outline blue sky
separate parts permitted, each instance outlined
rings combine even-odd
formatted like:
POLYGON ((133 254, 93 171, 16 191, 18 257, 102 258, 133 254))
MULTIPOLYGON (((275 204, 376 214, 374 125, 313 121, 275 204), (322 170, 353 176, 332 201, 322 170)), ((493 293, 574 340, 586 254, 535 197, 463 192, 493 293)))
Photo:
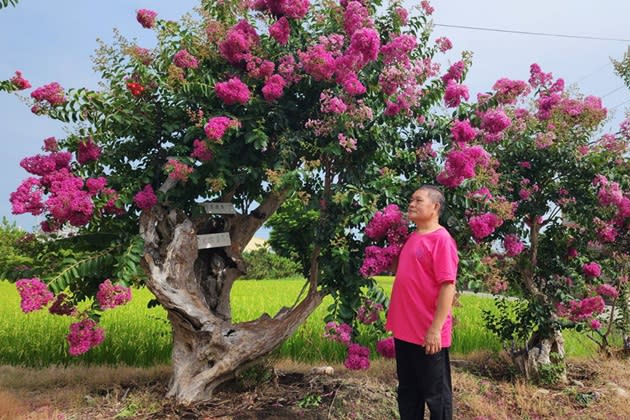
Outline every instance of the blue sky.
MULTIPOLYGON (((137 38, 139 45, 153 46, 153 33, 141 27, 135 20, 135 10, 145 8, 156 10, 161 18, 176 19, 196 6, 197 0, 158 1, 114 0, 105 1, 75 0, 21 0, 16 8, 10 7, 0 10, 0 79, 10 78, 16 70, 21 70, 34 87, 55 81, 66 87, 97 87, 97 75, 93 72, 90 58, 97 45, 96 39, 111 40, 113 27, 130 39, 137 38)), ((457 60, 459 51, 469 50, 474 53, 472 66, 467 82, 472 94, 490 89, 498 78, 527 79, 530 64, 537 62, 545 71, 564 78, 568 85, 574 84, 582 93, 603 96, 604 104, 610 108, 630 100, 630 93, 613 71, 610 58, 621 58, 630 43, 549 37, 460 29, 436 26, 433 37, 448 36, 454 44, 453 50, 443 58, 444 65, 457 60)), ((598 37, 630 39, 630 2, 619 0, 531 0, 525 1, 503 0, 434 0, 434 23, 441 25, 456 25, 598 37)), ((39 221, 30 215, 12 215, 8 196, 27 175, 18 162, 24 157, 39 153, 43 138, 53 136, 64 137, 63 125, 35 115, 14 95, 0 94, 0 132, 6 149, 0 156, 0 215, 29 230, 39 221)), ((630 108, 629 102, 614 109, 609 126, 617 125, 623 118, 625 108, 630 108)), ((418 4, 419 0, 407 1, 406 5, 418 4)))

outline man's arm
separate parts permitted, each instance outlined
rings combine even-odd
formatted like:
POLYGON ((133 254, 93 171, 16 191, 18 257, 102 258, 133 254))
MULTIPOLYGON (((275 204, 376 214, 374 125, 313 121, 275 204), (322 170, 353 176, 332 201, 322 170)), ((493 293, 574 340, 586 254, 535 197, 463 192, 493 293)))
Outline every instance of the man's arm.
POLYGON ((453 282, 446 282, 442 284, 437 301, 437 306, 433 321, 425 336, 425 352, 428 354, 435 354, 441 350, 441 330, 451 310, 456 289, 454 280, 453 282))

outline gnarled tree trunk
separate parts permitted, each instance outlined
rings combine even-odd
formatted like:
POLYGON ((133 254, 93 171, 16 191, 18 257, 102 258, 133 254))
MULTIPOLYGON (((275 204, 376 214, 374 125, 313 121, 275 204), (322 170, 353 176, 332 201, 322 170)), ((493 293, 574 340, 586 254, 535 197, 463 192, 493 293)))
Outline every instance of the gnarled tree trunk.
POLYGON ((530 341, 530 344, 527 349, 522 349, 511 354, 512 359, 519 372, 524 375, 527 379, 538 382, 541 378, 542 373, 546 366, 554 365, 557 382, 567 382, 566 372, 565 357, 564 340, 560 331, 555 331, 552 337, 536 338, 530 341))
MULTIPOLYGON (((173 331, 173 376, 167 396, 173 397, 182 404, 210 399, 215 388, 225 381, 235 376, 239 369, 269 353, 298 328, 321 302, 321 296, 317 291, 317 276, 311 274, 309 291, 301 302, 290 308, 282 308, 274 317, 264 314, 257 320, 235 324, 231 321, 230 293, 233 283, 243 272, 241 251, 267 217, 277 209, 283 197, 271 196, 251 215, 232 215, 222 221, 221 231, 229 231, 232 243, 229 247, 197 251, 197 235, 217 228, 203 221, 194 222, 178 210, 168 211, 158 206, 143 212, 141 219, 141 233, 145 242, 145 258, 143 264, 149 276, 147 285, 167 312, 173 331)), ((316 258, 313 258, 312 274, 317 272, 316 258)))

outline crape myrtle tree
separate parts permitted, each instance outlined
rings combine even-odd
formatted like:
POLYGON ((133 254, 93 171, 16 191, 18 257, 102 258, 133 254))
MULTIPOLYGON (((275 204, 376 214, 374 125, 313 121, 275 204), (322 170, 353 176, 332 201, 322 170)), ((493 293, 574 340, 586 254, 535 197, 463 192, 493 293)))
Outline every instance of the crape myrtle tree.
POLYGON ((529 82, 500 79, 487 94, 479 95, 477 103, 460 107, 446 123, 451 131, 443 151, 444 168, 437 178, 456 198, 453 203, 460 213, 453 227, 460 244, 472 244, 483 257, 486 287, 492 292, 519 297, 516 301, 498 300, 499 311, 485 314, 486 325, 501 338, 521 371, 533 379, 552 371, 560 379, 563 374, 564 347, 561 332, 565 328, 584 330, 605 350, 615 318, 613 313, 621 292, 626 288, 628 267, 628 224, 630 220, 630 196, 628 151, 630 122, 625 120, 616 134, 597 134, 607 114, 599 98, 572 94, 564 88, 563 80, 554 78, 533 63, 529 82), (611 304, 614 310, 604 314, 605 303, 611 304))
MULTIPOLYGON (((371 194, 377 198, 379 168, 396 156, 399 146, 424 142, 413 133, 431 107, 441 101, 445 85, 432 58, 450 47, 446 39, 430 45, 427 15, 432 11, 427 1, 414 17, 396 1, 383 7, 380 1, 294 1, 282 0, 201 2, 198 20, 188 16, 179 22, 161 20, 154 10, 138 10, 137 22, 156 33, 157 46, 150 50, 118 36, 113 45, 100 45, 94 63, 102 78, 101 90, 65 89, 54 82, 31 91, 33 113, 67 122, 72 132, 65 139, 46 138, 42 154, 24 159, 20 165, 31 174, 10 197, 14 212, 44 216, 41 229, 51 235, 71 225, 76 231, 67 239, 82 257, 53 271, 41 265, 40 276, 18 281, 25 311, 49 306, 51 312, 79 317, 68 335, 70 353, 81 354, 104 340, 104 332, 98 325, 99 312, 130 300, 129 285, 144 282, 167 312, 173 331, 173 377, 168 394, 183 403, 210 398, 216 386, 233 376, 236 371, 273 350, 305 320, 326 293, 355 296, 360 286, 372 284, 358 273, 362 255, 357 229, 380 203, 363 202, 362 185, 371 185, 371 194), (300 197, 305 208, 318 210, 305 291, 293 306, 248 322, 234 323, 231 316, 230 292, 235 280, 245 271, 241 252, 257 230, 294 193, 300 197), (198 249, 196 235, 229 232, 230 246, 198 249), (204 201, 233 203, 237 214, 208 215, 199 204, 204 201), (93 306, 84 312, 76 309, 81 298, 96 294, 93 306)), ((18 72, 0 85, 6 91, 30 88, 30 83, 18 72)))

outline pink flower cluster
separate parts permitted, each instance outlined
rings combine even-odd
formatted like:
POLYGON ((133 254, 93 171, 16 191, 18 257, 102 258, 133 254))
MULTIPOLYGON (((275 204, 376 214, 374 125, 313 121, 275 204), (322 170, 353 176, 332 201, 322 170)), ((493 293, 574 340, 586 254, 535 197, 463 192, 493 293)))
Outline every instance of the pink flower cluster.
POLYGON ((222 139, 228 129, 233 128, 240 128, 240 123, 238 120, 223 116, 216 117, 210 118, 204 127, 204 131, 207 137, 211 140, 218 142, 222 139))
POLYGON ((348 347, 348 351, 346 359, 344 362, 344 366, 348 369, 353 370, 364 370, 370 368, 370 363, 369 358, 370 352, 369 348, 360 345, 355 342, 348 347))
POLYGON ((53 300, 54 295, 42 281, 38 278, 32 278, 30 279, 22 279, 17 281, 15 285, 20 295, 21 299, 20 307, 24 313, 27 313, 38 310, 45 306, 53 300))
POLYGON ((473 237, 478 240, 482 239, 490 235, 494 232, 496 228, 500 226, 503 222, 500 217, 493 213, 488 212, 483 214, 471 217, 468 221, 468 224, 472 232, 473 237))
POLYGON ((60 293, 55 296, 55 298, 53 302, 49 308, 49 313, 56 315, 76 315, 77 311, 76 307, 70 302, 68 301, 67 297, 64 293, 60 293))
POLYGON ((433 11, 434 13, 434 8, 431 6, 429 1, 427 0, 422 0, 420 3, 420 5, 422 9, 426 15, 432 15, 433 11))
POLYGON ((600 284, 596 289, 598 294, 602 296, 604 296, 615 299, 619 296, 619 292, 615 286, 608 284, 600 284))
POLYGON ((359 271, 362 276, 366 278, 380 274, 389 271, 395 258, 399 255, 402 248, 402 244, 393 244, 383 247, 371 245, 366 247, 363 262, 359 271))
POLYGON ((56 82, 52 82, 52 83, 42 86, 34 90, 31 94, 32 98, 39 102, 46 101, 52 106, 65 104, 66 99, 63 88, 56 82))
POLYGON ((465 68, 465 63, 461 60, 452 64, 449 68, 447 72, 441 78, 444 84, 447 85, 452 81, 455 82, 463 80, 463 75, 465 68))
POLYGON ((394 260, 399 254, 402 247, 407 238, 409 232, 407 222, 398 206, 394 204, 390 204, 381 211, 377 211, 366 227, 365 232, 367 237, 374 241, 386 241, 387 245, 383 247, 373 245, 366 247, 363 263, 359 271, 362 276, 367 277, 373 276, 389 270, 394 260))
POLYGON ((94 210, 94 204, 91 196, 89 192, 82 189, 84 183, 82 179, 73 175, 68 171, 59 171, 56 175, 61 175, 61 179, 53 181, 49 188, 50 195, 46 203, 50 214, 57 223, 62 224, 69 221, 72 226, 82 226, 87 224, 93 216, 94 210))
POLYGON ((469 95, 468 88, 462 84, 458 84, 452 80, 448 81, 444 94, 444 102, 447 107, 457 107, 461 103, 462 99, 467 100, 469 99, 469 95))
POLYGON ((269 32, 270 36, 276 40, 280 45, 286 45, 290 36, 290 32, 291 30, 290 25, 286 17, 283 16, 274 23, 269 27, 269 32))
POLYGON ((605 307, 605 302, 601 296, 596 296, 592 297, 588 297, 581 300, 574 300, 558 305, 557 310, 559 316, 564 317, 576 322, 582 322, 602 312, 605 307))
POLYGON ((449 38, 445 37, 440 37, 435 40, 435 42, 438 48, 441 52, 445 52, 449 50, 453 47, 452 43, 449 38))
POLYGON ((394 11, 398 17, 400 22, 400 25, 403 26, 407 24, 408 22, 408 17, 409 15, 408 10, 403 7, 395 7, 394 11))
POLYGON ((351 137, 346 137, 344 133, 339 133, 338 136, 338 142, 342 149, 348 153, 350 153, 357 149, 357 140, 351 137))
POLYGON ((134 204, 139 208, 143 210, 148 209, 152 207, 157 204, 158 200, 151 185, 147 184, 143 189, 135 194, 133 198, 134 204))
POLYGON ((456 143, 466 143, 472 140, 476 137, 477 133, 476 129, 472 127, 469 120, 458 120, 453 123, 451 130, 451 135, 456 143))
POLYGON ((278 99, 283 95, 286 82, 279 74, 273 74, 266 82, 262 89, 263 97, 268 101, 274 101, 278 99))
POLYGON ((530 76, 529 83, 533 88, 544 87, 548 85, 553 79, 552 73, 544 73, 538 64, 535 63, 530 66, 530 76))
MULTIPOLYGON (((41 178, 27 178, 10 197, 14 214, 29 213, 38 215, 47 210, 52 219, 42 223, 42 228, 46 231, 52 231, 58 228, 64 223, 69 222, 74 226, 82 226, 88 223, 93 215, 95 206, 93 200, 94 191, 83 189, 87 186, 82 179, 71 172, 69 164, 71 159, 71 154, 67 152, 53 152, 48 155, 38 155, 26 158, 20 163, 22 167, 41 178), (44 195, 48 193, 48 199, 44 202, 44 195)), ((93 189, 95 181, 90 181, 93 189)), ((116 193, 112 189, 107 192, 116 193)))
POLYGON ((336 341, 341 343, 347 346, 351 343, 352 337, 352 327, 345 323, 338 324, 338 323, 332 321, 325 324, 325 330, 324 337, 332 341, 336 341))
POLYGON ((394 338, 390 336, 390 337, 377 341, 376 346, 376 350, 382 357, 387 358, 393 359, 396 355, 395 350, 395 345, 394 338))
POLYGON ((96 299, 101 309, 111 309, 129 302, 132 297, 131 292, 131 288, 120 285, 116 285, 112 284, 111 280, 107 279, 99 285, 99 289, 96 295, 96 299))
POLYGON ((12 205, 12 214, 20 214, 29 213, 36 216, 42 214, 45 208, 44 204, 42 201, 44 193, 41 189, 41 183, 37 178, 29 177, 22 182, 18 187, 16 191, 10 194, 10 201, 12 205))
POLYGON ((525 81, 516 80, 512 80, 505 78, 501 78, 494 84, 493 89, 497 92, 496 97, 500 104, 514 104, 519 96, 526 95, 530 92, 530 88, 525 81))
POLYGON ((368 63, 377 59, 380 48, 380 38, 378 32, 371 28, 359 28, 352 34, 349 47, 346 53, 346 56, 351 56, 358 67, 363 67, 368 63))
POLYGON ((136 45, 131 49, 130 54, 136 59, 140 62, 145 65, 150 65, 153 60, 150 50, 136 45))
POLYGON ((199 64, 198 59, 187 51, 188 50, 184 49, 179 51, 175 54, 173 58, 173 62, 177 67, 182 68, 189 68, 194 69, 198 68, 199 64))
POLYGON ((86 139, 86 140, 79 142, 78 148, 76 154, 76 158, 78 162, 83 165, 90 162, 98 160, 101 154, 101 150, 99 146, 96 145, 91 137, 86 139))
POLYGON ((44 143, 43 150, 47 152, 57 152, 58 150, 58 143, 55 137, 50 137, 45 139, 44 138, 44 143))
POLYGON ((247 74, 251 77, 257 79, 261 79, 265 80, 269 78, 273 73, 275 69, 275 64, 271 61, 262 59, 258 57, 252 55, 247 58, 246 66, 247 74))
POLYGON ((438 175, 437 180, 440 184, 453 188, 459 186, 466 179, 472 178, 476 175, 475 171, 476 167, 486 167, 490 162, 490 155, 480 146, 475 146, 471 147, 464 147, 460 149, 454 149, 448 152, 446 156, 446 162, 443 171, 438 175))
POLYGON ((285 16, 294 19, 301 19, 305 17, 310 6, 310 0, 255 0, 253 4, 253 9, 261 11, 268 11, 275 16, 285 16))
POLYGON ((395 204, 390 204, 380 211, 377 211, 366 227, 365 232, 368 237, 376 242, 384 239, 391 243, 400 243, 405 241, 408 234, 408 227, 403 214, 399 207, 395 204))
POLYGON ((30 88, 31 86, 30 82, 22 77, 22 73, 20 71, 16 71, 14 76, 10 79, 10 81, 16 89, 20 90, 24 90, 30 88))
POLYGON ((81 321, 70 325, 70 331, 66 338, 69 344, 69 353, 74 356, 80 355, 99 345, 103 342, 105 337, 104 330, 96 325, 98 324, 92 319, 87 318, 81 321))
POLYGON ((360 1, 349 1, 344 13, 344 29, 346 33, 351 36, 353 33, 359 29, 369 27, 373 27, 374 25, 373 21, 369 15, 369 11, 360 1))
POLYGON ((509 234, 504 237, 503 243, 507 256, 513 257, 519 255, 525 248, 525 246, 518 236, 514 234, 509 234))
POLYGON ((186 182, 191 174, 194 172, 194 169, 188 165, 176 159, 169 159, 164 167, 165 171, 168 173, 168 177, 172 179, 177 181, 186 182))
POLYGON ((369 299, 366 299, 358 310, 357 313, 357 319, 364 324, 367 325, 373 324, 375 322, 379 319, 380 312, 384 309, 382 304, 373 301, 369 299))
POLYGON ((298 56, 302 67, 305 72, 313 77, 314 80, 318 81, 322 81, 331 79, 335 71, 335 60, 332 53, 328 51, 324 45, 317 44, 308 48, 306 52, 299 51, 298 56))
POLYGON ((155 26, 155 22, 157 15, 155 11, 147 9, 141 9, 137 11, 136 18, 139 23, 145 28, 152 28, 155 26))
POLYGON ((601 266, 596 262, 589 262, 591 263, 586 263, 582 265, 582 270, 585 276, 590 277, 597 278, 601 276, 601 266))
POLYGON ((196 138, 193 142, 193 150, 191 156, 203 162, 211 161, 213 154, 206 142, 196 138))
POLYGON ((247 60, 251 53, 252 48, 259 43, 259 37, 254 27, 249 24, 244 18, 228 30, 223 40, 219 45, 220 54, 231 64, 237 64, 244 60, 247 60))
POLYGON ((322 113, 339 114, 343 114, 348 108, 345 102, 341 98, 332 95, 330 91, 325 90, 320 93, 320 109, 322 113))
POLYGON ((246 84, 241 81, 238 77, 234 77, 225 82, 220 82, 215 85, 215 92, 218 98, 222 100, 227 105, 232 105, 238 103, 244 105, 250 100, 250 91, 246 84))
POLYGON ((280 58, 278 62, 278 69, 277 71, 287 82, 292 83, 298 82, 302 77, 297 73, 297 68, 298 66, 293 55, 289 54, 280 58))
POLYGON ((480 127, 485 131, 485 140, 490 143, 495 142, 502 139, 502 132, 513 124, 511 120, 502 109, 494 109, 484 112, 481 116, 481 123, 480 127))

